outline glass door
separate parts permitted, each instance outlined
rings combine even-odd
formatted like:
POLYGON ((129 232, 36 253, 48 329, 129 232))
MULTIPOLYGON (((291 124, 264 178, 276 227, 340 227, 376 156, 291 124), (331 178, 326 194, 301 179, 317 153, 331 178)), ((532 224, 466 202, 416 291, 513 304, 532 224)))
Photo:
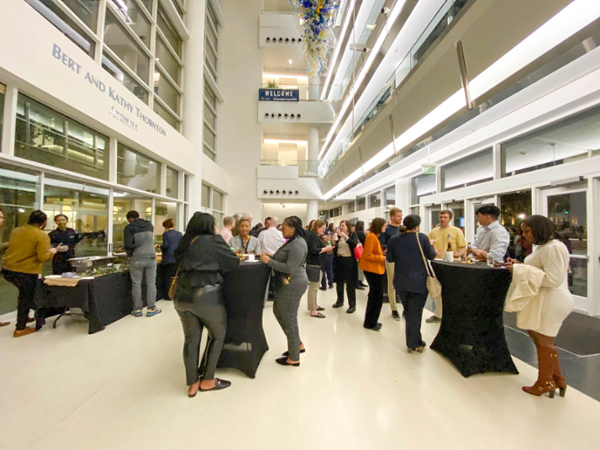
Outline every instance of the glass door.
MULTIPOLYGON (((0 258, 5 254, 10 235, 14 229, 27 224, 31 212, 39 208, 39 192, 40 174, 23 168, 4 164, 0 164, 0 210, 3 214, 4 220, 0 227, 0 258)), ((0 315, 16 310, 18 293, 15 287, 0 277, 0 315)))
POLYGON ((451 225, 460 228, 464 235, 465 229, 465 225, 466 221, 465 214, 465 206, 464 202, 453 202, 444 205, 444 209, 448 209, 448 210, 452 211, 453 215, 451 221, 451 225))
POLYGON ((422 230, 425 234, 429 234, 431 230, 439 225, 439 214, 442 208, 440 203, 436 205, 432 205, 427 208, 428 212, 428 216, 429 222, 427 230, 422 230))
POLYGON ((117 252, 124 251, 124 230, 128 223, 126 218, 127 212, 134 210, 138 212, 141 219, 152 221, 153 215, 153 202, 152 198, 130 193, 115 191, 113 195, 113 240, 112 251, 117 252))
POLYGON ((587 186, 583 185, 579 187, 559 187, 542 191, 544 214, 555 223, 562 240, 570 251, 570 266, 571 272, 568 277, 569 289, 575 298, 575 308, 590 313, 591 303, 588 299, 588 263, 589 259, 588 244, 587 213, 587 186))
POLYGON ((488 205, 492 204, 497 206, 497 200, 495 196, 491 197, 474 199, 471 201, 472 209, 472 213, 474 218, 473 227, 476 237, 479 232, 481 227, 477 220, 477 216, 476 212, 478 208, 484 205, 488 205))

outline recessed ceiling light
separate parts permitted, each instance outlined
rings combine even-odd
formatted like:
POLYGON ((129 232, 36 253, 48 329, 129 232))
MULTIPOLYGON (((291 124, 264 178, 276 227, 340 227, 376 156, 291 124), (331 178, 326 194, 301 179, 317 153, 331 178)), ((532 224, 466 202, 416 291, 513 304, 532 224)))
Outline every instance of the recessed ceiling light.
POLYGON ((288 62, 290 65, 293 63, 293 60, 290 59, 288 62))

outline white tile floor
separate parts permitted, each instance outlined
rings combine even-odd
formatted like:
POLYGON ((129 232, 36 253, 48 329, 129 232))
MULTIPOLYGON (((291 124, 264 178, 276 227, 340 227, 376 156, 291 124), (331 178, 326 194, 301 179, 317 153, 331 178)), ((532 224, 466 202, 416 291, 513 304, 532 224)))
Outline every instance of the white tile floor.
MULTIPOLYGON (((151 319, 127 317, 94 335, 87 335, 87 323, 70 318, 62 318, 56 331, 47 326, 40 333, 14 340, 11 327, 0 328, 0 449, 129 449, 183 450, 192 449, 412 449, 509 449, 513 450, 598 449, 600 441, 600 403, 571 388, 564 399, 534 398, 520 391, 522 385, 534 383, 537 370, 517 360, 521 375, 482 375, 464 379, 450 363, 428 348, 424 354, 408 354, 405 349, 402 324, 391 319, 389 305, 385 304, 381 319, 384 328, 379 333, 362 329, 366 292, 359 292, 357 314, 347 315, 344 308, 333 310, 334 291, 319 292, 320 304, 326 307, 326 320, 310 319, 303 301, 300 317, 301 335, 307 348, 299 368, 278 366, 273 360, 286 350, 284 336, 273 316, 271 302, 265 311, 264 326, 271 350, 266 353, 254 381, 234 370, 219 371, 218 376, 232 381, 234 386, 222 392, 200 393, 193 399, 187 399, 181 355, 182 331, 172 303, 160 302, 164 313, 151 319)), ((439 326, 423 323, 424 339, 430 344, 439 326)))

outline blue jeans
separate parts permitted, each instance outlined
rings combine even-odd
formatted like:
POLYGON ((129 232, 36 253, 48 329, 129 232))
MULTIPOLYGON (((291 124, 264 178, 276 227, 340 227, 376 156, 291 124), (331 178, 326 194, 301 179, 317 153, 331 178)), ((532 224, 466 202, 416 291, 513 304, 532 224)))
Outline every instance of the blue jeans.
POLYGON ((134 310, 143 310, 142 293, 141 285, 145 274, 146 281, 147 293, 146 299, 148 308, 152 308, 155 307, 156 299, 156 269, 157 267, 156 260, 152 259, 142 259, 138 260, 132 260, 130 264, 130 274, 132 281, 132 295, 134 303, 134 310))

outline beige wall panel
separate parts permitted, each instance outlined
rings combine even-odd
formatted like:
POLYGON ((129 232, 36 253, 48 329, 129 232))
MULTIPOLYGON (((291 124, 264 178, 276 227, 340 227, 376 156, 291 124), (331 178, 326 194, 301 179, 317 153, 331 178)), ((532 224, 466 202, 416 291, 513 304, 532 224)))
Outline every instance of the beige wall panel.
MULTIPOLYGON (((468 76, 471 80, 478 75, 569 4, 573 0, 495 0, 462 34, 460 38, 463 43, 468 76)), ((465 19, 469 20, 468 15, 473 12, 469 10, 465 15, 465 19)), ((456 26, 461 26, 460 20, 456 26)))

